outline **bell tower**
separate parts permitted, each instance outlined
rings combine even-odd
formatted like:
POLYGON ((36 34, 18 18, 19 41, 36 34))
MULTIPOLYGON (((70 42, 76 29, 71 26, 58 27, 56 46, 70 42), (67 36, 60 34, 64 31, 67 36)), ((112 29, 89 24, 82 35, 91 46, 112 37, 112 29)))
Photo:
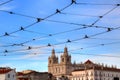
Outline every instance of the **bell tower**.
POLYGON ((60 64, 62 68, 63 71, 62 74, 67 76, 68 75, 72 74, 71 73, 72 64, 71 63, 71 55, 68 54, 68 50, 66 46, 64 49, 64 52, 61 56, 60 64))
POLYGON ((48 59, 48 71, 49 73, 53 73, 53 69, 55 64, 58 64, 58 57, 56 57, 55 52, 55 50, 53 48, 51 55, 48 59))
POLYGON ((64 52, 61 56, 61 60, 60 63, 63 64, 71 64, 71 57, 68 53, 67 47, 64 48, 64 52))
POLYGON ((57 64, 58 64, 58 57, 56 57, 55 52, 55 50, 53 48, 51 56, 48 58, 48 65, 57 64))

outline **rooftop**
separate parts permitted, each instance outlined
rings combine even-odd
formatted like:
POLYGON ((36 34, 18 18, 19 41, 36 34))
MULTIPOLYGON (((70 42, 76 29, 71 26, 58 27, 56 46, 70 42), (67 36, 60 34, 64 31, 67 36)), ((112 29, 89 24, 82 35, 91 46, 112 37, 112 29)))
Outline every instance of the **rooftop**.
POLYGON ((78 71, 91 70, 91 69, 98 70, 109 71, 120 72, 120 69, 113 66, 113 65, 110 67, 109 67, 106 65, 101 64, 97 64, 91 61, 92 60, 88 60, 83 63, 83 64, 85 67, 85 69, 78 69, 73 71, 73 72, 78 71))
POLYGON ((13 70, 14 69, 12 69, 8 67, 0 67, 0 74, 5 74, 13 70))

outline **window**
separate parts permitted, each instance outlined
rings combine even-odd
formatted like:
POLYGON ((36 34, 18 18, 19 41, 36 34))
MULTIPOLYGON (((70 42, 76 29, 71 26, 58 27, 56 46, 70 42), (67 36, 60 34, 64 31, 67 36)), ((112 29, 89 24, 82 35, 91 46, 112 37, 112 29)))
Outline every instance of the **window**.
POLYGON ((80 79, 83 80, 83 79, 84 78, 80 79))
POLYGON ((10 78, 10 74, 8 74, 8 78, 10 78))
POLYGON ((69 62, 69 58, 67 58, 68 63, 69 62))
POLYGON ((93 72, 91 72, 91 76, 93 76, 93 72))
POLYGON ((113 73, 112 76, 113 78, 113 73))
POLYGON ((56 74, 57 72, 57 67, 56 69, 56 74))
POLYGON ((62 58, 62 62, 64 62, 64 58, 62 58))
POLYGON ((97 71, 95 71, 95 76, 98 76, 97 71))
POLYGON ((13 77, 14 79, 14 74, 13 77))
POLYGON ((49 68, 50 73, 51 71, 51 69, 49 68))
POLYGON ((88 76, 88 72, 86 72, 86 76, 88 76))
POLYGON ((51 65, 51 60, 49 62, 51 65))
POLYGON ((66 68, 69 69, 69 66, 66 68))
POLYGON ((89 79, 92 80, 93 80, 93 78, 89 79))
POLYGON ((105 77, 105 72, 104 75, 105 77))
POLYGON ((86 80, 89 80, 87 76, 86 80))
POLYGON ((99 76, 102 76, 101 72, 100 71, 99 76))

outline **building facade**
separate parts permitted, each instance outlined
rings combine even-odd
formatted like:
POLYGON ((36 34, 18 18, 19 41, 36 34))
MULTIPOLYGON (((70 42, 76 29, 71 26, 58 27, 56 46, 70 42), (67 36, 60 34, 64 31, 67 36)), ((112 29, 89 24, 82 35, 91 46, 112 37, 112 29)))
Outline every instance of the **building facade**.
POLYGON ((1 67, 0 70, 0 80, 16 80, 16 69, 12 69, 8 67, 1 67))
POLYGON ((48 62, 48 72, 53 74, 54 76, 65 75, 69 75, 71 71, 68 69, 72 67, 70 67, 71 65, 71 57, 72 56, 68 55, 67 49, 66 47, 62 56, 61 54, 61 59, 59 64, 58 59, 58 57, 56 57, 54 48, 52 51, 52 55, 49 57, 48 62))
POLYGON ((47 72, 39 72, 31 70, 24 70, 26 71, 18 72, 17 75, 17 80, 54 80, 54 77, 52 76, 53 75, 47 72))
POLYGON ((58 58, 55 54, 55 50, 53 48, 51 56, 48 59, 48 72, 52 74, 58 79, 62 77, 60 76, 64 76, 66 77, 70 80, 119 80, 120 78, 120 69, 118 69, 114 66, 109 67, 106 65, 102 64, 98 64, 91 62, 93 61, 87 60, 86 62, 82 63, 77 63, 79 64, 73 63, 71 63, 71 55, 68 54, 68 52, 67 47, 64 48, 64 52, 60 57, 60 61, 59 63, 58 58))
POLYGON ((70 79, 73 80, 119 80, 120 78, 120 69, 107 67, 92 67, 94 68, 89 68, 78 70, 72 72, 72 75, 70 79))

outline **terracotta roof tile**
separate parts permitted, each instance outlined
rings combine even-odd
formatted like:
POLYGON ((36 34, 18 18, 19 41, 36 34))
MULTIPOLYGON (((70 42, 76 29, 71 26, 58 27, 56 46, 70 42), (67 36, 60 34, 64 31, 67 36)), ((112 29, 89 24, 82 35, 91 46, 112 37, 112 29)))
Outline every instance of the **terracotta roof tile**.
POLYGON ((5 74, 13 70, 9 68, 0 68, 0 74, 5 74))

